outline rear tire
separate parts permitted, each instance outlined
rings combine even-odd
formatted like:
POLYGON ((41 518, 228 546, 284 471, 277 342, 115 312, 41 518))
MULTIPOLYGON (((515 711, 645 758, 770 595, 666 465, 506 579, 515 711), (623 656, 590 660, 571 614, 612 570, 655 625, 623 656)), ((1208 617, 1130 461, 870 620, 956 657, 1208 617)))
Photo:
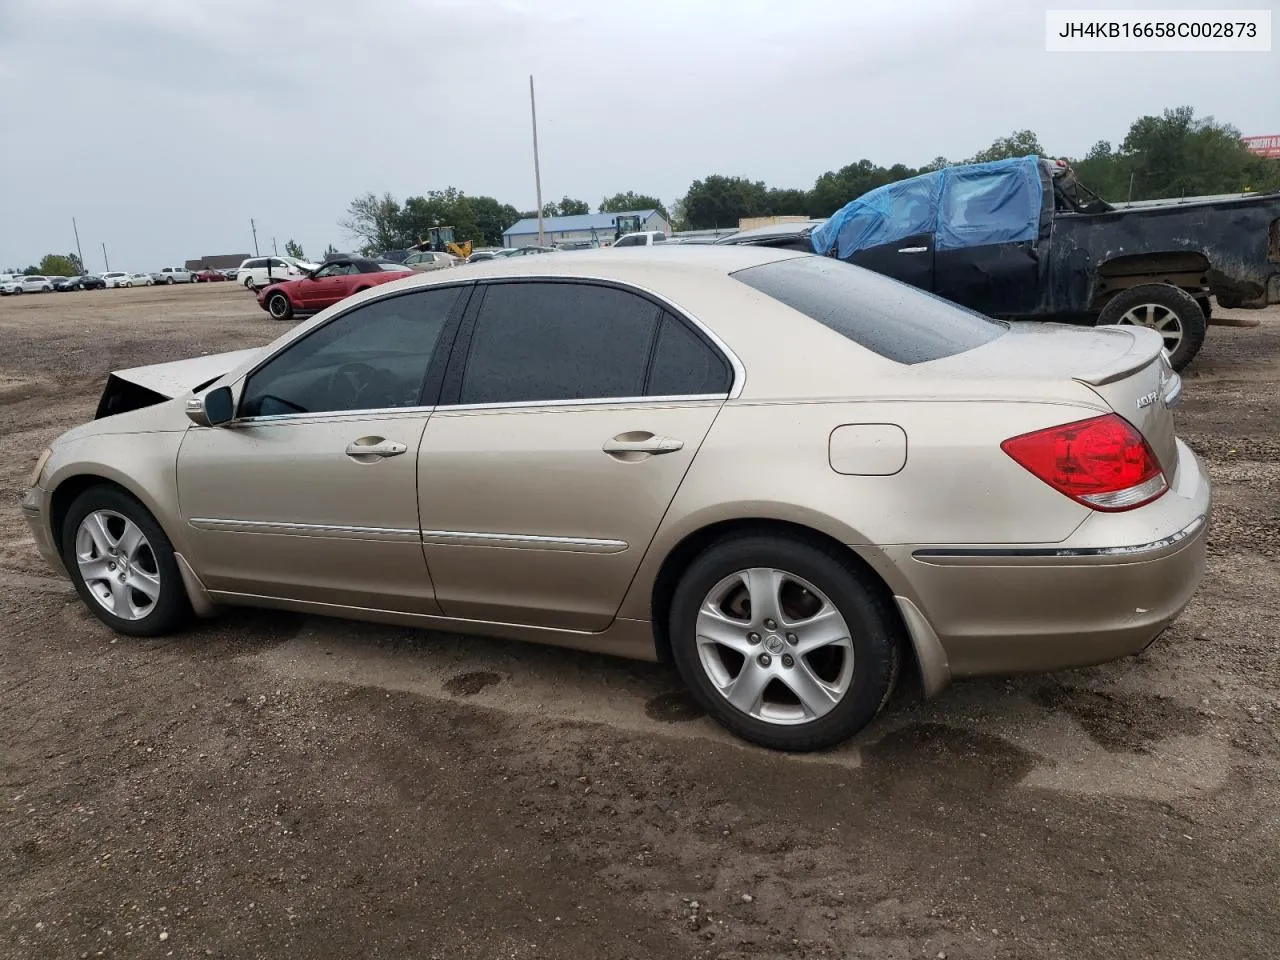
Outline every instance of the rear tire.
POLYGON ((284 293, 276 292, 269 297, 267 303, 267 310, 272 319, 280 321, 287 321, 292 318, 294 311, 293 307, 289 299, 284 293))
POLYGON ((897 680, 900 654, 897 622, 880 593, 869 586, 850 559, 830 549, 797 539, 765 535, 730 536, 714 544, 694 560, 678 583, 671 607, 669 627, 674 664, 697 701, 716 720, 739 737, 774 750, 809 751, 837 745, 867 725, 885 704, 897 680))
POLYGON ((72 502, 60 533, 63 561, 76 589, 89 610, 114 631, 133 636, 156 636, 171 632, 190 619, 191 609, 170 541, 149 511, 137 500, 116 486, 98 485, 83 492, 72 502))
POLYGON ((1123 291, 1111 299, 1103 308, 1098 317, 1097 325, 1135 325, 1151 327, 1163 336, 1174 370, 1182 371, 1199 352, 1205 338, 1207 326, 1206 316, 1195 299, 1183 289, 1166 284, 1144 284, 1123 291))
POLYGON ((255 283, 252 277, 247 277, 243 282, 243 286, 251 292, 256 292, 257 288, 255 283))

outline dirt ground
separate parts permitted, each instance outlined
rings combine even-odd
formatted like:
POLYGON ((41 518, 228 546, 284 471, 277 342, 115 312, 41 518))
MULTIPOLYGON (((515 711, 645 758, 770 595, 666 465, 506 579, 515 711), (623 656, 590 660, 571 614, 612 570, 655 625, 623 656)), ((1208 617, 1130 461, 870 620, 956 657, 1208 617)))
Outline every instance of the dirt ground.
POLYGON ((281 332, 235 284, 205 286, 10 297, 0 302, 0 784, 0 957, 735 958, 1277 958, 1280 948, 1280 309, 1239 314, 1263 319, 1258 329, 1214 327, 1186 379, 1179 431, 1207 461, 1217 488, 1209 574, 1196 600, 1162 640, 1136 659, 1062 674, 960 683, 928 704, 907 684, 878 721, 845 748, 801 759, 740 745, 696 712, 670 669, 524 645, 281 614, 233 612, 161 642, 113 637, 38 559, 17 506, 34 455, 62 430, 90 418, 108 370, 265 343, 281 332))

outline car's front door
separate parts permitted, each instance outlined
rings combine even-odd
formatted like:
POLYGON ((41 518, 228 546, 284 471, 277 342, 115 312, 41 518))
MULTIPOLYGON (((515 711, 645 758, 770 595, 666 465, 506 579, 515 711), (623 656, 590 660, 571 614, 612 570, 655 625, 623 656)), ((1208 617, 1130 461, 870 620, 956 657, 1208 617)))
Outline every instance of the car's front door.
POLYGON ((419 493, 424 546, 440 605, 447 616, 598 632, 610 623, 665 512, 732 385, 733 369, 717 348, 692 325, 636 291, 602 284, 522 281, 490 283, 469 310, 451 360, 439 406, 429 422, 420 452, 419 493))
POLYGON ((297 281, 296 289, 299 304, 303 309, 314 310, 323 305, 337 301, 340 297, 336 296, 336 286, 342 282, 342 265, 333 263, 322 267, 311 276, 304 277, 297 281))
MULTIPOLYGON (((190 427, 180 448, 177 467, 179 500, 195 567, 210 591, 283 598, 323 604, 424 613, 438 612, 420 541, 416 474, 419 443, 431 409, 422 402, 439 344, 447 342, 469 288, 453 286, 412 291, 363 303, 293 341, 247 376, 240 388, 236 419, 224 427, 190 427)), ((445 357, 438 357, 437 384, 445 357)))
POLYGON ((939 219, 938 243, 934 258, 935 292, 957 303, 993 316, 1025 316, 1035 313, 1040 297, 1041 251, 1046 248, 1052 220, 1052 196, 1038 180, 976 170, 959 175, 947 181, 942 192, 939 219))

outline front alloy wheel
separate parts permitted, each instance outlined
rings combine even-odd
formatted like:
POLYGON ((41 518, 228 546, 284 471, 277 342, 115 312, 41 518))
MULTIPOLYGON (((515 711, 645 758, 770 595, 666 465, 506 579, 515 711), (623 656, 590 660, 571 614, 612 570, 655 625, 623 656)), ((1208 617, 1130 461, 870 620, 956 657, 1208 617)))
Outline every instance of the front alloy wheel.
POLYGON ((75 547, 77 567, 89 594, 109 613, 124 620, 134 621, 143 619, 153 611, 161 590, 161 574, 154 550, 140 527, 127 517, 110 510, 95 510, 84 518, 77 531, 75 547))

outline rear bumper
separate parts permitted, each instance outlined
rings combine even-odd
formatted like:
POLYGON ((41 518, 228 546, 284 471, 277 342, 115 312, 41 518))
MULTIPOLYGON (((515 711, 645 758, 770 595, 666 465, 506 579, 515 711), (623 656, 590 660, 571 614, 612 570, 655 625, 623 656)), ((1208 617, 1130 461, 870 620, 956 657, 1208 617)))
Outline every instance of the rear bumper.
POLYGON ((1062 669, 1100 663, 1144 650, 1188 604, 1203 577, 1211 500, 1209 482, 1194 452, 1178 441, 1179 466, 1174 487, 1156 502, 1124 514, 1093 513, 1069 539, 1058 544, 961 546, 925 545, 885 548, 885 556, 906 582, 896 591, 923 666, 948 675, 926 683, 926 688, 938 689, 946 678, 1062 669), (903 601, 919 612, 915 624, 903 601))

